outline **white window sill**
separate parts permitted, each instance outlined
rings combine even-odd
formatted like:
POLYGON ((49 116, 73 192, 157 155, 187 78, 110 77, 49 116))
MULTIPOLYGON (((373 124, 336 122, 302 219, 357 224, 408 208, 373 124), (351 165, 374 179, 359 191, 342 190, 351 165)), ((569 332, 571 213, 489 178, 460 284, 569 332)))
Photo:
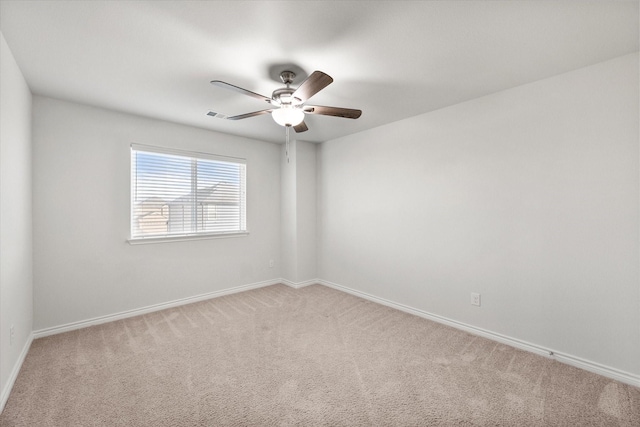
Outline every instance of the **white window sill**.
POLYGON ((190 235, 168 236, 154 237, 132 238, 126 241, 131 245, 151 244, 160 243, 165 243, 187 241, 210 239, 230 238, 239 237, 244 237, 249 235, 248 231, 243 232, 238 232, 207 234, 194 234, 190 235))

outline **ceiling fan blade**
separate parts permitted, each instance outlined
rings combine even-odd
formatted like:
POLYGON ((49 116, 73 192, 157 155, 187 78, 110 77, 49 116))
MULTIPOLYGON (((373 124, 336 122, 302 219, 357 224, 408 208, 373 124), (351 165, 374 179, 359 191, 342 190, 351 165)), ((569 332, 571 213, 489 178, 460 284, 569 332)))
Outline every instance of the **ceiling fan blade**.
POLYGON ((238 92, 270 103, 271 102, 271 98, 259 94, 225 82, 217 80, 214 80, 210 82, 213 85, 220 87, 238 92))
POLYGON ((333 82, 333 79, 328 75, 320 71, 314 71, 295 91, 292 96, 303 102, 307 100, 324 88, 333 82))
POLYGON ((264 114, 271 113, 274 109, 265 109, 267 110, 262 110, 248 113, 234 116, 229 116, 211 111, 208 112, 207 115, 218 118, 230 120, 238 120, 253 117, 264 114))
POLYGON ((336 107, 320 106, 305 105, 304 108, 305 113, 314 114, 326 115, 346 118, 355 119, 359 118, 363 112, 361 110, 336 107))
POLYGON ((301 123, 293 127, 295 131, 295 132, 299 133, 304 132, 308 130, 308 128, 304 121, 301 122, 301 123))

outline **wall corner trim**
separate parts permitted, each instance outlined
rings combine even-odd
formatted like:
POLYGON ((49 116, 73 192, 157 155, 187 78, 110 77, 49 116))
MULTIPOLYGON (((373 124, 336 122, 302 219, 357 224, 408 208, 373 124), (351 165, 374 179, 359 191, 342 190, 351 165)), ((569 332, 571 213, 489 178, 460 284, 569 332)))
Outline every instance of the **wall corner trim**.
POLYGON ((279 282, 295 289, 300 289, 300 288, 315 284, 321 284, 321 279, 312 279, 300 282, 293 282, 289 280, 282 278, 281 278, 279 282))
POLYGON ((575 356, 559 352, 530 343, 477 327, 398 303, 341 285, 321 279, 316 283, 341 291, 411 314, 449 326, 513 347, 549 358, 554 359, 560 362, 618 381, 640 388, 640 375, 629 373, 575 356))
POLYGON ((7 382, 4 387, 0 396, 0 413, 2 413, 9 398, 11 392, 24 361, 32 343, 34 339, 34 335, 35 334, 31 333, 28 338, 12 370, 7 382))

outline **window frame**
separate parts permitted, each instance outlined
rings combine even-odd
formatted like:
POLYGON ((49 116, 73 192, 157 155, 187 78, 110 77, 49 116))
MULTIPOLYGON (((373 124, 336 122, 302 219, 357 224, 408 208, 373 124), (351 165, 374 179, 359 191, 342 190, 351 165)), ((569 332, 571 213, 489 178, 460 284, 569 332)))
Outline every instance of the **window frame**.
MULTIPOLYGON (((127 241, 131 245, 155 243, 159 243, 224 238, 243 237, 249 235, 248 225, 247 192, 247 164, 246 159, 237 157, 226 156, 210 153, 184 150, 171 148, 132 143, 130 144, 129 161, 130 168, 129 173, 129 191, 130 195, 129 218, 129 237, 127 241), (243 182, 241 189, 241 194, 242 206, 244 211, 241 215, 241 224, 245 226, 243 230, 204 232, 187 232, 179 234, 165 235, 134 236, 134 211, 135 201, 134 178, 134 152, 145 152, 184 157, 193 160, 199 159, 204 160, 216 161, 241 165, 243 170, 241 178, 243 182)), ((196 214, 196 221, 200 220, 196 214)))

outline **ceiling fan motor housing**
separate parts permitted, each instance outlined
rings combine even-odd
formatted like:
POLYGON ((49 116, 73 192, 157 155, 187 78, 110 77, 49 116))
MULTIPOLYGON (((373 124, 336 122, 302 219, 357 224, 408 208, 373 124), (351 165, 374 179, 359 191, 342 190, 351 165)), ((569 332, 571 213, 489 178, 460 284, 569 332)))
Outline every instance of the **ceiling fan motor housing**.
POLYGON ((286 87, 288 88, 282 88, 274 90, 272 94, 272 99, 276 105, 291 104, 296 104, 297 98, 292 97, 292 95, 295 91, 294 89, 286 87))

